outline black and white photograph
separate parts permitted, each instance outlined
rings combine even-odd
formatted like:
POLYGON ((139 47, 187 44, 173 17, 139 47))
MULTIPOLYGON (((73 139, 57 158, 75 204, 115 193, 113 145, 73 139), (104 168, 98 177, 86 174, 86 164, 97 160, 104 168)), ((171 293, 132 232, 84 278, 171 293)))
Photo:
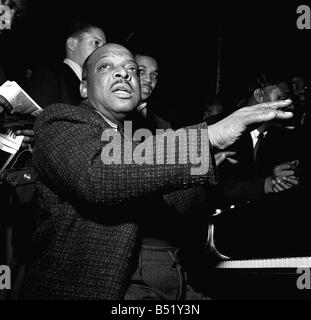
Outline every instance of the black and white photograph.
POLYGON ((130 315, 139 318, 155 315, 202 315, 208 303, 227 300, 311 300, 311 256, 309 214, 310 153, 308 147, 310 135, 311 81, 311 3, 307 1, 236 1, 160 2, 156 1, 132 2, 90 0, 85 2, 74 1, 0 0, 0 197, 0 302, 40 300, 110 300, 104 313, 119 320, 130 315))

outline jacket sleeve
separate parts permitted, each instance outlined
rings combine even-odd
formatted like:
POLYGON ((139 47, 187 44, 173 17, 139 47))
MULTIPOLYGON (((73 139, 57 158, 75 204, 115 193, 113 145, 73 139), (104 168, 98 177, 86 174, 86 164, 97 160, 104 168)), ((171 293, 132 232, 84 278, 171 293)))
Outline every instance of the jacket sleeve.
MULTIPOLYGON (((174 190, 183 189, 214 181, 214 172, 209 167, 209 163, 205 165, 206 172, 202 174, 193 174, 194 165, 190 161, 194 152, 200 154, 201 141, 206 144, 204 150, 210 163, 210 157, 207 127, 204 123, 194 127, 184 129, 188 138, 190 134, 197 132, 197 148, 193 148, 190 143, 182 144, 176 139, 175 151, 176 155, 182 150, 188 154, 186 163, 179 164, 135 163, 124 163, 124 152, 122 148, 122 159, 121 163, 104 164, 102 158, 103 148, 107 147, 107 142, 101 141, 103 130, 103 120, 94 112, 86 112, 83 108, 65 105, 52 105, 44 111, 37 121, 35 127, 35 144, 33 156, 35 167, 39 174, 41 180, 51 188, 56 188, 59 193, 69 193, 78 199, 96 204, 116 204, 146 195, 156 191, 167 193, 174 190)), ((169 150, 159 150, 152 136, 144 141, 146 152, 153 152, 153 159, 160 154, 165 160, 169 159, 169 150)), ((133 143, 133 150, 139 145, 133 143)), ((120 144, 124 143, 123 137, 120 144)))

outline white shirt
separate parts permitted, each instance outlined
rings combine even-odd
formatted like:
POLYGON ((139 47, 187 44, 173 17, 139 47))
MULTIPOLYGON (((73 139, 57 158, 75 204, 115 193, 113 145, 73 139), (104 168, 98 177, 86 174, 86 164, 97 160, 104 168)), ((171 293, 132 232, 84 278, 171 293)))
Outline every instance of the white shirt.
POLYGON ((76 74, 80 81, 82 81, 82 68, 75 62, 70 59, 66 58, 67 59, 64 59, 63 63, 67 64, 74 72, 76 74))
MULTIPOLYGON (((250 133, 252 138, 253 146, 253 147, 255 150, 255 146, 258 140, 258 137, 260 133, 257 129, 254 130, 250 132, 252 133, 250 133)), ((264 133, 263 131, 263 135, 266 136, 267 132, 266 130, 264 133)))

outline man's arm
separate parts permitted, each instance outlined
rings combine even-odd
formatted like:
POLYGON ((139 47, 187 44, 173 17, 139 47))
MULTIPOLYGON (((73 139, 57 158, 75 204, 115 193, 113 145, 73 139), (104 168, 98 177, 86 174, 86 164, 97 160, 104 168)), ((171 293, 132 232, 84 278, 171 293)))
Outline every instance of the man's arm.
MULTIPOLYGON (((106 144, 101 141, 103 120, 94 112, 94 114, 81 111, 80 108, 61 105, 55 105, 46 109, 43 114, 38 120, 35 127, 35 133, 34 162, 41 179, 51 187, 56 188, 62 193, 69 193, 73 196, 85 201, 97 204, 103 203, 111 204, 133 199, 156 191, 167 192, 205 183, 207 181, 214 181, 213 171, 209 171, 208 162, 204 175, 192 175, 190 170, 194 167, 190 162, 188 156, 186 164, 138 164, 134 162, 130 164, 103 164, 101 155, 103 148, 106 144)), ((185 130, 188 137, 191 129, 203 129, 203 136, 205 133, 205 152, 209 153, 207 126, 202 124, 185 130)), ((199 133, 196 138, 198 143, 196 150, 190 147, 190 143, 182 146, 188 155, 194 152, 200 153, 201 137, 199 133)), ((168 150, 160 150, 155 147, 155 140, 149 145, 146 139, 145 146, 151 146, 155 160, 155 152, 163 152, 165 160, 168 156, 168 150)), ((175 150, 179 150, 178 138, 175 150)), ((125 143, 122 138, 121 143, 125 143)), ((137 147, 133 143, 133 148, 137 147)))
MULTIPOLYGON (((222 149, 234 142, 249 125, 276 118, 285 119, 292 117, 292 113, 279 111, 278 108, 287 106, 292 101, 281 101, 239 109, 218 123, 207 128, 205 123, 192 128, 185 128, 187 140, 193 142, 176 144, 174 150, 181 150, 186 156, 182 163, 168 164, 136 164, 138 163, 104 165, 102 159, 102 151, 105 146, 100 139, 103 129, 103 122, 96 112, 87 112, 83 108, 63 105, 54 105, 47 109, 38 120, 35 131, 35 144, 34 159, 35 165, 41 177, 53 187, 73 195, 79 199, 98 204, 103 202, 110 203, 117 203, 147 194, 156 191, 167 192, 205 183, 210 180, 214 181, 209 170, 209 143, 208 138, 214 147, 222 149), (189 159, 198 160, 198 154, 208 159, 204 164, 204 170, 200 175, 189 159)), ((151 152, 154 160, 157 152, 166 159, 172 159, 172 154, 170 148, 158 150, 155 146, 155 141, 150 137, 144 141, 145 153, 151 152)), ((121 145, 124 139, 120 139, 121 145)))

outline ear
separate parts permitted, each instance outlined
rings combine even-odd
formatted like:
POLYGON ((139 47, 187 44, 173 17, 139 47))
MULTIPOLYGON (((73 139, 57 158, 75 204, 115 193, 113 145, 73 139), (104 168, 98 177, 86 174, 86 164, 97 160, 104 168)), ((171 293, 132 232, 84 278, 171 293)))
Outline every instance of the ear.
POLYGON ((81 84, 80 82, 80 88, 79 86, 80 92, 80 94, 82 98, 87 98, 87 85, 86 80, 82 80, 81 84))
POLYGON ((255 99, 258 103, 262 103, 264 98, 264 91, 262 89, 258 88, 254 91, 254 95, 253 93, 255 99))
POLYGON ((72 37, 69 37, 66 42, 66 43, 67 49, 68 47, 71 51, 75 51, 76 48, 78 43, 78 40, 72 37))

